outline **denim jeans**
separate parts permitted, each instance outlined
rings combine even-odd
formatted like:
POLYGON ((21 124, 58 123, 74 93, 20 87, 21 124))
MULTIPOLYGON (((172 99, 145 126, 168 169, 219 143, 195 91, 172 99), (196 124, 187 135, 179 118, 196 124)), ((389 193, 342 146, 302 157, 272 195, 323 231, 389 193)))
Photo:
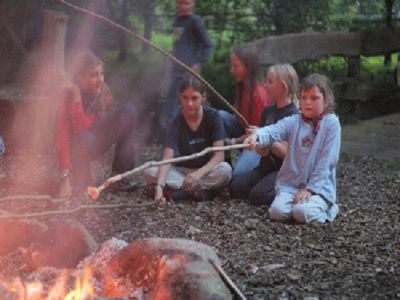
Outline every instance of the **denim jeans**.
MULTIPOLYGON (((260 155, 254 150, 242 150, 239 158, 236 163, 234 167, 233 173, 233 177, 237 176, 252 170, 259 164, 260 160, 260 155)), ((219 114, 223 120, 224 127, 228 137, 231 138, 236 138, 241 136, 245 134, 245 130, 241 126, 234 115, 222 110, 218 110, 219 114)))
POLYGON ((109 149, 114 144, 116 144, 115 156, 113 161, 112 168, 112 173, 121 173, 134 168, 134 152, 136 137, 136 131, 137 111, 133 104, 128 103, 121 106, 117 109, 96 120, 94 124, 87 129, 72 136, 71 143, 72 183, 78 189, 83 188, 91 184, 90 162, 99 157, 109 149))
POLYGON ((234 115, 228 112, 221 110, 218 111, 218 112, 223 121, 224 127, 227 134, 228 138, 236 138, 241 136, 246 133, 245 132, 245 131, 241 126, 234 115))

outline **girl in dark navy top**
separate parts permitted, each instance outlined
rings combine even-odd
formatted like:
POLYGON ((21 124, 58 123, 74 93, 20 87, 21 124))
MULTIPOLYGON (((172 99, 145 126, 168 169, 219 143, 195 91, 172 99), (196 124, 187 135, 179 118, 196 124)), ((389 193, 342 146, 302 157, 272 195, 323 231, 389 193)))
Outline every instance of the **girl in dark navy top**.
MULTIPOLYGON (((175 157, 190 155, 201 151, 208 147, 212 147, 223 146, 226 137, 221 118, 215 109, 202 106, 206 98, 206 94, 203 85, 193 78, 189 77, 183 80, 180 87, 180 100, 182 111, 171 122, 166 133, 163 155, 163 160, 175 157)), ((180 163, 173 166, 169 164, 158 167, 152 167, 145 170, 144 175, 146 180, 149 184, 154 186, 154 199, 162 202, 166 200, 164 191, 165 186, 174 191, 171 198, 175 200, 190 199, 210 200, 216 195, 217 191, 221 189, 228 184, 231 178, 231 168, 229 164, 224 161, 224 151, 220 152, 214 152, 202 157, 180 163)))

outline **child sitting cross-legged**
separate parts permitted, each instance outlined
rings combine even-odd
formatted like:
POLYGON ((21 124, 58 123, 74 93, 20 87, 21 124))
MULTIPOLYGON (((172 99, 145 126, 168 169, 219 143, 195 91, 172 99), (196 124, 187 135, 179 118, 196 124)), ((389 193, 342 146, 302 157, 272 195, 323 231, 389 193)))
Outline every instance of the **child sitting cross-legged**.
MULTIPOLYGON (((166 132, 163 154, 163 160, 195 154, 209 147, 223 146, 226 137, 221 117, 215 109, 203 106, 206 96, 204 86, 198 81, 191 77, 185 77, 181 83, 180 90, 181 113, 172 120, 166 132)), ((228 184, 231 178, 232 169, 228 163, 224 162, 224 151, 206 153, 206 155, 178 163, 173 166, 169 164, 144 169, 144 177, 147 183, 154 187, 154 200, 163 202, 167 200, 165 190, 172 190, 172 200, 212 200, 220 190, 228 184)))

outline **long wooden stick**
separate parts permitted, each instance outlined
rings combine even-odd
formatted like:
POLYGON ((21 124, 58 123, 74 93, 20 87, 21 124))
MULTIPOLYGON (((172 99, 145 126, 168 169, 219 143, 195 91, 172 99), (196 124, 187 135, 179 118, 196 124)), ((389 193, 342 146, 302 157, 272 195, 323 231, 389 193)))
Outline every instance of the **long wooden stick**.
POLYGON ((85 209, 108 209, 127 208, 132 208, 149 207, 158 203, 155 201, 151 201, 141 204, 115 204, 93 205, 81 205, 68 209, 64 209, 45 211, 32 213, 18 214, 5 210, 0 210, 0 219, 7 218, 5 219, 12 218, 22 218, 41 217, 51 215, 70 214, 85 209))
POLYGON ((217 99, 221 100, 243 123, 246 127, 250 126, 248 122, 240 112, 233 106, 209 83, 200 75, 195 72, 188 66, 182 62, 170 53, 165 50, 154 44, 150 41, 129 29, 115 22, 104 16, 83 8, 70 3, 64 0, 57 0, 65 5, 78 11, 88 14, 97 18, 122 31, 135 38, 139 40, 143 43, 147 45, 160 52, 169 59, 183 68, 202 83, 213 93, 217 96, 217 99))
POLYGON ((207 153, 214 152, 231 150, 238 149, 242 149, 249 146, 246 144, 238 144, 234 145, 215 147, 210 147, 206 148, 202 151, 194 154, 170 159, 158 161, 151 161, 147 162, 140 166, 133 169, 109 178, 103 182, 104 183, 97 187, 88 187, 87 192, 93 199, 97 199, 102 191, 112 184, 126 177, 134 174, 150 167, 176 163, 191 160, 206 155, 207 153))
POLYGON ((4 202, 8 201, 19 200, 23 201, 26 200, 33 200, 37 201, 41 200, 45 201, 49 201, 53 203, 60 203, 66 200, 64 199, 66 198, 54 198, 49 195, 38 195, 28 194, 24 195, 20 194, 22 195, 11 195, 3 197, 0 198, 0 202, 4 202))
POLYGON ((222 279, 228 286, 235 295, 236 296, 241 300, 246 300, 246 298, 241 292, 238 288, 230 278, 220 266, 211 259, 207 259, 221 277, 222 279))

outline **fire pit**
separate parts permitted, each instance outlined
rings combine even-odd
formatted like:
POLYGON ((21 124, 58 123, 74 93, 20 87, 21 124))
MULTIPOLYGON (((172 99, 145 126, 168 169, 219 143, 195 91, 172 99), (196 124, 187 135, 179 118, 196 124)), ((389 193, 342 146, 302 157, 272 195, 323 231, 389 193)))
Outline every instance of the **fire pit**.
POLYGON ((1 299, 7 300, 28 299, 139 299, 171 300, 182 299, 233 299, 233 295, 218 271, 220 267, 219 259, 211 247, 194 241, 182 239, 165 239, 157 238, 138 240, 131 243, 113 238, 104 243, 101 247, 94 249, 95 245, 89 234, 77 222, 62 222, 47 229, 43 224, 9 220, 0 220, 0 239, 10 241, 0 246, 0 264, 10 266, 2 268, 0 276, 0 289, 1 299), (11 229, 17 232, 7 236, 11 229))

